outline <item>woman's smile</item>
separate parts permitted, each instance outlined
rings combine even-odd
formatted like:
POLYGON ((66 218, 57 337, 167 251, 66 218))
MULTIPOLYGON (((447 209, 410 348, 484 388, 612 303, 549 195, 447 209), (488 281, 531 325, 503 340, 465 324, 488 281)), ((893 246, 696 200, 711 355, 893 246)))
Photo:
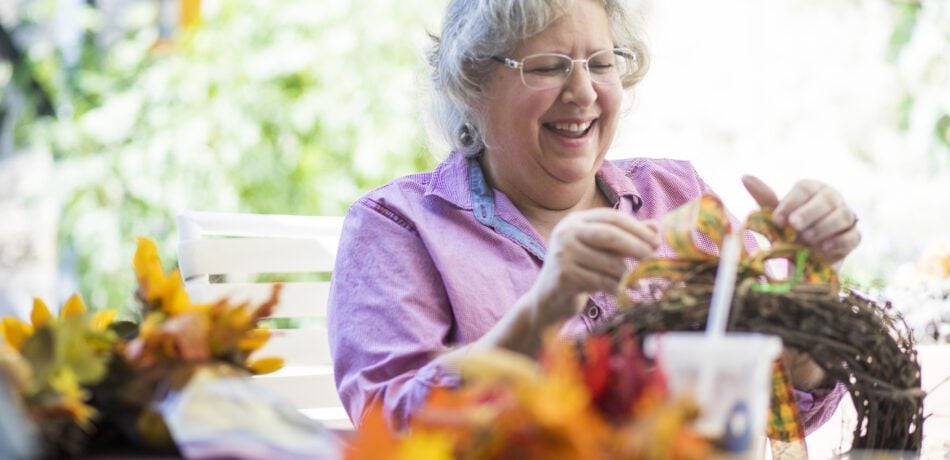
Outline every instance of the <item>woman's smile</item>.
POLYGON ((558 142, 566 147, 573 148, 582 146, 592 138, 598 119, 568 119, 545 123, 541 124, 544 130, 555 138, 558 142))

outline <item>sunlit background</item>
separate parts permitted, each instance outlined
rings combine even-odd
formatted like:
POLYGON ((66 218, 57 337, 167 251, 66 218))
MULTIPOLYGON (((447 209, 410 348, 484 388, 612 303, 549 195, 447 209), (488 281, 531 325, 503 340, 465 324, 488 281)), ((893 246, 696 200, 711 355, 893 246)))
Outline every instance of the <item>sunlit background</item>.
MULTIPOLYGON (((221 0, 1 0, 0 85, 3 89, 0 155, 0 307, 4 313, 28 311, 33 295, 58 300, 78 289, 94 308, 121 307, 131 303, 132 275, 129 265, 136 235, 157 238, 165 260, 175 260, 174 213, 188 209, 297 214, 342 214, 357 196, 399 175, 429 169, 447 152, 429 142, 424 127, 427 32, 437 32, 444 0, 283 1, 221 0)), ((642 2, 639 10, 654 57, 652 71, 628 102, 628 113, 610 157, 653 156, 690 159, 736 215, 743 216, 755 206, 738 182, 741 174, 756 173, 784 194, 799 178, 814 177, 837 187, 859 214, 864 241, 843 269, 854 284, 889 298, 907 312, 922 338, 950 335, 950 91, 950 8, 945 1, 825 0, 666 0, 642 2)))
MULTIPOLYGON (((37 295, 56 305, 78 289, 93 308, 119 308, 132 316, 132 251, 138 234, 157 239, 164 260, 175 261, 175 213, 186 209, 340 216, 359 195, 397 176, 432 168, 447 151, 428 139, 424 127, 427 32, 437 32, 445 0, 277 1, 249 0, 0 0, 0 314, 26 315, 37 295)), ((849 283, 891 301, 905 313, 922 341, 947 341, 950 336, 950 3, 943 0, 657 0, 640 2, 639 12, 654 58, 651 72, 626 103, 628 114, 609 157, 652 156, 689 159, 740 218, 755 207, 739 183, 741 174, 757 174, 783 193, 801 178, 815 178, 836 186, 859 214, 864 241, 842 270, 849 283)), ((822 442, 834 446, 847 445, 831 433, 822 442)))

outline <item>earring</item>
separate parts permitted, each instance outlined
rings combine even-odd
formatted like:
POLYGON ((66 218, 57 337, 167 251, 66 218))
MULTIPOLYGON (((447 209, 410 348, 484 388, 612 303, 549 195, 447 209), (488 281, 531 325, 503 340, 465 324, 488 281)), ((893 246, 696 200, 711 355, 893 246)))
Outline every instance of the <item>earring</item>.
POLYGON ((474 135, 473 137, 474 128, 468 123, 466 123, 460 128, 459 139, 460 142, 463 147, 471 147, 474 143, 474 135))

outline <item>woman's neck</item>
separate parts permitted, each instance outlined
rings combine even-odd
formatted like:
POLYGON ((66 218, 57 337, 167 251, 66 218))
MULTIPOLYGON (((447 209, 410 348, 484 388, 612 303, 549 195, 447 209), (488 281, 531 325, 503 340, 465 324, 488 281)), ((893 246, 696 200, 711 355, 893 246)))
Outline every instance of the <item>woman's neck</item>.
POLYGON ((591 175, 588 180, 571 183, 565 183, 543 178, 534 183, 522 184, 506 181, 482 162, 484 174, 489 185, 505 194, 514 205, 525 217, 547 242, 554 227, 565 217, 573 212, 600 207, 608 207, 612 206, 597 185, 595 176, 591 175))

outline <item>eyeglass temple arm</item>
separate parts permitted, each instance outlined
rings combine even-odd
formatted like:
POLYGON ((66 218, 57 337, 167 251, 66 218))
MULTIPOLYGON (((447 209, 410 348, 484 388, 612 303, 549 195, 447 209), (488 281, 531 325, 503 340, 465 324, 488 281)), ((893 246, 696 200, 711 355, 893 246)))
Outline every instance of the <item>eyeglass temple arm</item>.
POLYGON ((496 61, 501 63, 507 67, 514 69, 518 69, 522 63, 513 60, 509 58, 498 56, 492 56, 492 59, 496 61))

